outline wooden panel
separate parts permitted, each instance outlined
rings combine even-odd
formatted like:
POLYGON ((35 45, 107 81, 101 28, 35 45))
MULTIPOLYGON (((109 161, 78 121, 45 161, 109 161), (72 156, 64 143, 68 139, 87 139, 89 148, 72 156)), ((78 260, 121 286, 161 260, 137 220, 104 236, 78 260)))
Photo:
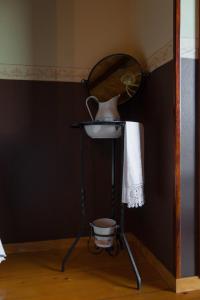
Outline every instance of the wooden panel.
POLYGON ((174 62, 171 61, 151 73, 149 76, 139 102, 135 101, 126 104, 127 114, 131 120, 140 120, 144 124, 145 144, 145 204, 142 208, 136 209, 127 209, 126 213, 128 230, 133 232, 151 251, 166 267, 171 273, 175 274, 174 247, 174 218, 173 211, 174 213, 175 167, 174 157, 175 145, 175 136, 174 132, 175 126, 174 99, 174 62))
MULTIPOLYGON (((79 130, 70 128, 71 123, 82 120, 89 120, 89 116, 85 108, 86 91, 82 85, 77 83, 41 82, 0 80, 0 89, 1 93, 0 104, 0 196, 1 200, 0 219, 0 236, 4 242, 20 242, 61 238, 68 237, 75 235, 79 229, 80 219, 80 157, 79 130)), ((95 142, 85 137, 86 186, 87 200, 87 220, 100 216, 107 216, 110 207, 111 189, 111 146, 109 142, 101 141, 95 142)))

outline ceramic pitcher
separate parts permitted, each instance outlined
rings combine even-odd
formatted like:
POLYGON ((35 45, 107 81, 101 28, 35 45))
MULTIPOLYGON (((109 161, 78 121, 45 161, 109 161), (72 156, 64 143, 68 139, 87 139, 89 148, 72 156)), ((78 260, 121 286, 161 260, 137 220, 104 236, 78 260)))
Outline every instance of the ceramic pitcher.
POLYGON ((105 102, 100 102, 98 98, 94 96, 89 96, 86 100, 86 106, 92 120, 101 121, 113 121, 120 120, 120 116, 118 111, 117 108, 118 100, 120 96, 121 95, 118 95, 105 102), (92 99, 95 100, 98 104, 98 110, 96 115, 95 118, 93 116, 89 107, 88 102, 88 101, 92 99))

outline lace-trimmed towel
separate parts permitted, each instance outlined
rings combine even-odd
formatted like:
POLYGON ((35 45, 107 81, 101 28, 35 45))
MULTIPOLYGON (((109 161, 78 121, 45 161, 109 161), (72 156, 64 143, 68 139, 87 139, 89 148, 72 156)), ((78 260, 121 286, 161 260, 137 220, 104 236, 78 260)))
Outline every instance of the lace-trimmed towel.
POLYGON ((141 123, 135 122, 126 122, 125 126, 124 137, 124 156, 123 169, 122 192, 122 202, 127 204, 128 207, 131 208, 142 206, 144 203, 144 193, 143 170, 143 127, 141 123))
POLYGON ((1 242, 1 239, 0 242, 0 263, 5 260, 6 256, 5 252, 3 248, 3 246, 1 242))

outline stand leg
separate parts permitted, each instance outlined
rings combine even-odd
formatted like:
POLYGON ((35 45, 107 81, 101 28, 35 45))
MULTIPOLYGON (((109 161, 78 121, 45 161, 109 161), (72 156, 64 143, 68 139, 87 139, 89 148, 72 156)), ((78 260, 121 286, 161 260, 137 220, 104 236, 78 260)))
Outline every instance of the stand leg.
MULTIPOLYGON (((120 212, 121 212, 120 219, 120 235, 121 239, 120 240, 123 244, 124 248, 127 250, 132 267, 133 270, 135 274, 137 285, 137 287, 138 291, 141 287, 141 278, 136 264, 132 253, 128 242, 125 235, 124 228, 124 216, 125 212, 124 209, 124 205, 125 204, 121 203, 121 207, 120 212)), ((122 137, 121 141, 122 153, 122 160, 121 158, 122 164, 122 174, 123 172, 123 167, 124 141, 124 127, 122 127, 122 137)))
POLYGON ((116 141, 114 138, 112 141, 112 197, 111 202, 112 212, 111 214, 113 219, 117 218, 116 217, 115 213, 116 199, 116 181, 115 183, 116 179, 115 177, 116 169, 116 141))
POLYGON ((136 264, 132 253, 128 242, 125 235, 124 230, 124 206, 123 202, 121 206, 121 210, 120 231, 120 235, 124 246, 128 253, 131 264, 136 277, 137 287, 137 289, 140 289, 141 287, 141 278, 136 264))
MULTIPOLYGON (((113 139, 112 142, 112 199, 111 203, 112 211, 112 219, 116 219, 116 199, 117 201, 116 196, 116 149, 117 143, 116 139, 113 139)), ((121 249, 123 249, 123 243, 120 234, 117 229, 116 239, 117 241, 117 254, 120 246, 121 249)), ((111 252, 108 251, 109 255, 111 252)))
POLYGON ((71 245, 64 257, 61 266, 61 271, 64 272, 66 263, 72 253, 78 242, 83 234, 85 223, 86 215, 85 202, 85 198, 84 179, 84 156, 83 137, 83 132, 82 130, 80 144, 81 162, 80 166, 81 170, 80 169, 81 177, 81 194, 80 198, 81 210, 81 227, 79 232, 73 243, 71 245))
POLYGON ((74 241, 68 250, 66 254, 63 259, 61 267, 61 272, 64 272, 65 268, 65 265, 68 259, 76 246, 76 245, 78 242, 82 234, 80 233, 79 233, 74 241))

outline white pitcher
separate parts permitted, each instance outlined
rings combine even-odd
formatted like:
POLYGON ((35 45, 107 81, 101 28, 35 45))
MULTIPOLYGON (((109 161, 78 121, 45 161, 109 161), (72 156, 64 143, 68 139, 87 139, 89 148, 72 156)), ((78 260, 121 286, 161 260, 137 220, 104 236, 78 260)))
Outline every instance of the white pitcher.
POLYGON ((92 99, 96 101, 98 104, 98 111, 95 118, 96 121, 113 121, 120 120, 120 116, 118 110, 117 111, 118 100, 120 96, 121 95, 118 95, 105 102, 100 102, 97 97, 93 96, 89 96, 86 100, 86 106, 90 115, 91 119, 94 120, 94 118, 89 107, 88 102, 88 101, 92 99))

